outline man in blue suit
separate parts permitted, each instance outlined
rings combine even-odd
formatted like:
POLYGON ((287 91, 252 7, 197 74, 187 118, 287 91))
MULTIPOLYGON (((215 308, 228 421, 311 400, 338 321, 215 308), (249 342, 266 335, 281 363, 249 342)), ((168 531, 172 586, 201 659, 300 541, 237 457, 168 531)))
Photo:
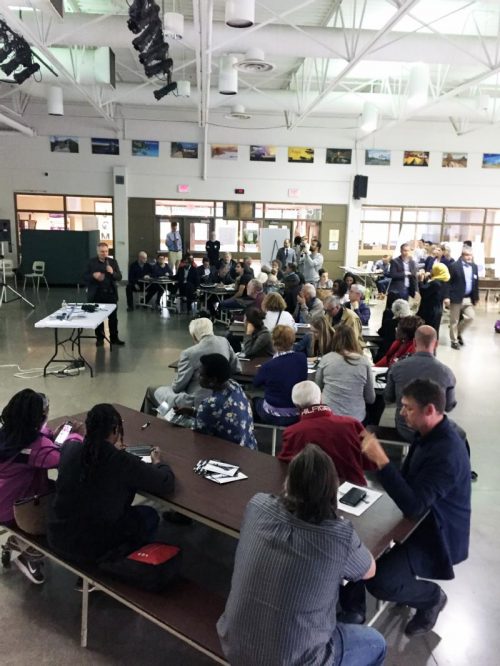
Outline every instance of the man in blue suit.
POLYGON ((475 314, 474 306, 479 300, 479 291, 478 268, 473 259, 471 248, 464 244, 461 256, 450 268, 449 294, 450 302, 450 333, 451 347, 457 351, 465 344, 461 333, 473 322, 475 314))
POLYGON ((469 546, 471 501, 470 463, 465 444, 444 414, 446 400, 442 388, 432 380, 417 379, 403 389, 401 410, 409 426, 418 432, 400 472, 390 461, 376 437, 369 432, 365 436, 362 445, 363 452, 378 468, 377 476, 384 488, 405 515, 412 519, 424 518, 412 535, 403 543, 396 546, 378 560, 376 576, 367 584, 368 591, 377 598, 407 605, 417 610, 405 629, 405 633, 410 636, 426 633, 432 629, 447 601, 446 595, 439 585, 426 579, 452 579, 454 575, 453 566, 467 559, 469 546))

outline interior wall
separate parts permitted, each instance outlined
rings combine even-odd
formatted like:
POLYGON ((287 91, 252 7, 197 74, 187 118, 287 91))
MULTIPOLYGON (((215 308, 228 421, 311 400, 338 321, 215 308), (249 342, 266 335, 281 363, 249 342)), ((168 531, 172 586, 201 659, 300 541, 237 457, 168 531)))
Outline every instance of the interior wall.
MULTIPOLYGON (((482 152, 500 152, 500 136, 494 126, 462 136, 457 136, 449 123, 406 123, 354 144, 351 130, 313 128, 314 118, 307 119, 311 126, 299 128, 293 132, 280 128, 246 130, 224 127, 209 127, 208 143, 234 143, 238 145, 238 161, 204 158, 201 129, 191 124, 127 120, 120 135, 120 156, 91 155, 90 136, 115 137, 118 133, 101 119, 27 117, 25 122, 37 121, 40 135, 32 138, 17 134, 0 135, 0 218, 14 219, 14 192, 116 196, 113 171, 126 174, 126 196, 133 199, 178 198, 315 203, 348 207, 348 256, 341 257, 342 249, 329 255, 327 227, 322 231, 323 248, 332 264, 355 261, 358 230, 357 216, 353 214, 352 179, 357 172, 369 177, 367 204, 441 205, 500 207, 500 170, 481 168, 482 152), (50 153, 49 134, 66 134, 80 137, 78 154, 50 153), (160 139, 160 154, 158 158, 131 156, 131 138, 160 139), (177 159, 170 156, 171 140, 200 142, 199 159, 177 159), (249 162, 249 147, 252 143, 277 145, 276 163, 249 162), (326 147, 353 148, 353 163, 345 166, 325 164, 326 147), (287 146, 312 146, 315 150, 314 164, 287 163, 287 146), (366 147, 392 150, 391 165, 387 167, 363 165, 366 147), (429 168, 402 167, 404 149, 431 151, 429 168), (441 168, 442 152, 468 152, 468 169, 441 168), (179 184, 189 185, 189 193, 180 195, 176 192, 179 184), (244 195, 235 195, 234 188, 244 188, 244 195)), ((129 229, 125 201, 121 201, 121 215, 115 215, 116 241, 125 262, 129 255, 129 229)))

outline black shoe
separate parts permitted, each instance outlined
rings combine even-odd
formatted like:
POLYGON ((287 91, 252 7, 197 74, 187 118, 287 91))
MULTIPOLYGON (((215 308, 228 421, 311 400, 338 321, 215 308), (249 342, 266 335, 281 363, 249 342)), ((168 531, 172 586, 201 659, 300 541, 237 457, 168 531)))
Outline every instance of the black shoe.
POLYGON ((405 634, 410 637, 426 633, 432 630, 435 625, 439 615, 447 603, 447 596, 441 588, 440 591, 439 601, 435 605, 428 609, 424 610, 417 610, 415 614, 405 628, 405 634))
POLYGON ((360 625, 365 623, 365 616, 362 612, 348 611, 340 611, 337 615, 337 622, 344 624, 356 624, 360 625))
POLYGON ((14 562, 19 569, 29 580, 35 584, 43 584, 45 581, 45 577, 42 568, 42 561, 35 561, 31 560, 22 553, 14 562))
POLYGON ((477 481, 478 477, 478 473, 472 470, 471 473, 471 481, 473 482, 477 481))
POLYGON ((134 307, 133 306, 129 306, 128 308, 127 306, 127 312, 130 312, 134 310, 134 307))
POLYGON ((103 347, 104 345, 104 339, 102 338, 97 338, 96 341, 96 347, 103 347))
POLYGON ((458 335, 457 338, 458 342, 460 346, 464 346, 465 344, 463 340, 462 336, 458 335))
POLYGON ((190 525, 194 522, 191 518, 180 513, 172 510, 168 510, 162 513, 162 519, 173 524, 180 525, 190 525))
POLYGON ((460 344, 457 342, 451 342, 451 348, 455 350, 460 350, 460 344))
POLYGON ((118 338, 114 338, 110 340, 111 345, 120 346, 124 346, 125 344, 126 343, 118 338))

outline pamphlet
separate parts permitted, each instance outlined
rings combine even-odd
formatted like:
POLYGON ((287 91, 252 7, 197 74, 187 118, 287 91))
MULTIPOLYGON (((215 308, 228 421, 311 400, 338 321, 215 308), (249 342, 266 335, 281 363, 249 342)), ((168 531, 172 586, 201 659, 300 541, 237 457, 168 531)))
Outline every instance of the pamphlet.
POLYGON ((195 473, 216 483, 220 484, 224 484, 249 478, 240 471, 238 466, 212 459, 213 460, 200 460, 195 466, 193 470, 195 473))

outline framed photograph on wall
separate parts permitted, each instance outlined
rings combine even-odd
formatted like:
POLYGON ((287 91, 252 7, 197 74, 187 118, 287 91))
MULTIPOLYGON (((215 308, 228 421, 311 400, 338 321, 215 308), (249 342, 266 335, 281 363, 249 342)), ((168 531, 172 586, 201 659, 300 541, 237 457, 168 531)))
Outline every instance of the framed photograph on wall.
POLYGON ((367 149, 365 152, 365 165, 378 166, 390 166, 391 160, 391 150, 367 149))
POLYGON ((429 159, 430 155, 429 151, 404 151, 403 166, 408 167, 429 167, 429 159))
POLYGON ((350 149, 326 148, 326 163, 331 164, 350 165, 352 160, 352 150, 350 149))
POLYGON ((466 168, 468 161, 468 153, 462 153, 450 152, 444 153, 443 151, 442 156, 442 168, 466 168))
POLYGON ((198 143, 182 142, 171 142, 171 158, 190 159, 198 159, 198 143))
POLYGON ((250 161, 272 162, 276 162, 276 146, 266 145, 250 145, 250 161))
POLYGON ((159 141, 143 140, 132 140, 132 156, 153 157, 159 157, 159 141))
POLYGON ((288 147, 288 163, 314 163, 314 148, 306 147, 288 147))
POLYGON ((212 159, 225 160, 238 160, 238 146, 230 144, 211 144, 211 155, 212 159))
POLYGON ((62 153, 79 153, 79 141, 78 137, 68 136, 50 136, 50 146, 51 152, 62 153))
POLYGON ((500 154, 492 153, 484 153, 482 161, 482 168, 496 169, 500 168, 500 154))
POLYGON ((91 138, 91 150, 92 154, 109 155, 119 155, 119 139, 101 138, 91 138))

